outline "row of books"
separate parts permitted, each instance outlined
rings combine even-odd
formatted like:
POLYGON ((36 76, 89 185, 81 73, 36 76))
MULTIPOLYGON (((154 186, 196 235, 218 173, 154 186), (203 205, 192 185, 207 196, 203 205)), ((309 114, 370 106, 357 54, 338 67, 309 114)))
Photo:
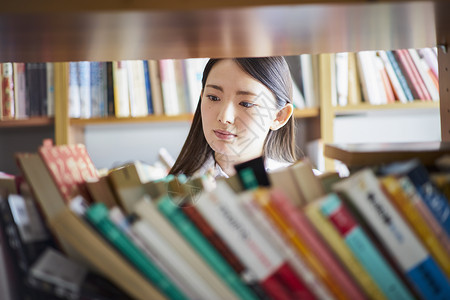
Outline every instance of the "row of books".
POLYGON ((344 179, 335 174, 315 176, 308 161, 300 161, 289 167, 266 175, 262 157, 236 166, 237 176, 215 180, 207 175, 196 178, 168 176, 155 180, 145 174, 141 164, 133 163, 99 175, 83 145, 54 146, 47 142, 34 154, 17 154, 17 160, 52 233, 65 252, 94 269, 135 299, 417 299, 448 299, 450 295, 450 209, 448 199, 432 182, 426 169, 416 160, 381 168, 376 175, 372 169, 364 169, 344 179))
POLYGON ((364 51, 356 53, 335 53, 333 62, 336 66, 332 73, 334 80, 336 95, 334 106, 342 106, 359 104, 363 102, 376 105, 397 102, 405 103, 416 100, 429 101, 439 101, 438 66, 436 48, 424 48, 422 49, 403 49, 391 51, 364 51))
POLYGON ((39 116, 54 116, 54 96, 53 63, 2 63, 0 75, 1 86, 0 101, 0 119, 20 119, 39 116))
POLYGON ((120 117, 140 117, 150 115, 176 115, 194 112, 200 95, 202 74, 207 59, 197 59, 171 60, 167 59, 158 61, 148 60, 138 60, 107 62, 70 62, 69 99, 69 113, 72 118, 87 118, 111 116, 120 117))

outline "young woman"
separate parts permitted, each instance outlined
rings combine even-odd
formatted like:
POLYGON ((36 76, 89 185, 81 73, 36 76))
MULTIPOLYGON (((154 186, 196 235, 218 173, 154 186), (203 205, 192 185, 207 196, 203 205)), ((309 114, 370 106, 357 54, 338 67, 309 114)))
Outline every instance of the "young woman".
POLYGON ((189 176, 207 171, 212 169, 216 176, 230 176, 234 174, 234 165, 260 156, 264 156, 266 169, 271 170, 291 163, 296 160, 295 152, 294 129, 292 98, 292 83, 288 65, 283 57, 264 57, 256 58, 210 59, 205 67, 202 82, 202 90, 191 128, 182 150, 170 172, 172 174, 185 174, 189 176))

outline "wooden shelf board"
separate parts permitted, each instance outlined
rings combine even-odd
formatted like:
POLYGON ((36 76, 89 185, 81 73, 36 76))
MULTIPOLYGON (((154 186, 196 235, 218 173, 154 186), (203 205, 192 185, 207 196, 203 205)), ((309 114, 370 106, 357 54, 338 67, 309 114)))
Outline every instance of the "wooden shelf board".
POLYGON ((191 114, 184 114, 180 115, 172 116, 160 115, 156 116, 152 115, 144 117, 127 117, 123 118, 109 117, 101 118, 79 119, 70 119, 70 124, 76 126, 96 125, 103 124, 108 124, 131 123, 140 123, 163 122, 177 122, 188 121, 188 122, 192 121, 193 115, 191 114))
POLYGON ((293 114, 295 118, 309 118, 318 117, 319 115, 319 108, 305 108, 303 109, 294 109, 294 113, 293 114))
POLYGON ((4 119, 0 120, 0 128, 9 128, 28 127, 45 126, 49 126, 54 124, 54 118, 46 117, 31 117, 33 118, 21 119, 4 119))
POLYGON ((35 3, 20 0, 9 1, 0 7, 0 61, 47 62, 81 61, 112 61, 132 59, 155 59, 172 58, 295 55, 305 53, 322 53, 369 50, 432 47, 439 41, 446 42, 450 28, 447 15, 439 12, 448 10, 445 1, 325 1, 302 1, 286 0, 279 3, 275 0, 243 1, 208 1, 204 0, 184 1, 179 0, 167 1, 99 1, 68 1, 46 0, 35 3))
POLYGON ((385 110, 392 110, 423 109, 439 109, 439 101, 425 101, 418 100, 408 103, 402 103, 398 102, 386 104, 378 105, 374 105, 366 103, 355 105, 332 107, 332 109, 335 115, 339 115, 350 114, 360 112, 370 111, 385 110))

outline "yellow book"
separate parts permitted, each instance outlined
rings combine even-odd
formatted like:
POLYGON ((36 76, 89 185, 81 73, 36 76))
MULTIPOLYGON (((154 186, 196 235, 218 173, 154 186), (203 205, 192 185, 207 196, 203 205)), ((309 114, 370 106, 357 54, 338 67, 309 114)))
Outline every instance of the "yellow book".
POLYGON ((361 96, 361 91, 359 79, 358 70, 356 62, 356 54, 352 52, 348 53, 348 104, 350 105, 354 105, 361 104, 362 101, 361 96))
POLYGON ((304 207, 305 214, 320 234, 323 239, 327 242, 330 247, 345 266, 358 284, 362 287, 367 296, 371 299, 387 299, 381 290, 372 278, 362 266, 352 253, 341 236, 333 226, 320 212, 320 200, 309 203, 309 204, 304 207))
POLYGON ((387 192, 389 198, 406 220, 411 228, 417 235, 446 275, 450 278, 450 257, 431 229, 419 213, 414 205, 405 194, 403 189, 398 179, 393 176, 387 176, 380 179, 383 187, 387 192))

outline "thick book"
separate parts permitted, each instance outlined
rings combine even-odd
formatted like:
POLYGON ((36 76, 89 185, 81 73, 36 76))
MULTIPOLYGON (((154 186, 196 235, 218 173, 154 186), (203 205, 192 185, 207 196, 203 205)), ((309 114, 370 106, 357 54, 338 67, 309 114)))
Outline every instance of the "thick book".
POLYGON ((404 191, 399 179, 391 175, 383 177, 380 179, 382 186, 386 192, 386 194, 394 205, 402 215, 408 223, 409 225, 421 240, 424 245, 445 273, 450 279, 450 254, 445 249, 443 244, 436 237, 431 229, 422 217, 412 202, 404 191))
POLYGON ((354 174, 350 177, 334 185, 335 189, 345 194, 348 198, 348 200, 365 219, 368 224, 382 244, 393 257, 400 268, 419 293, 425 299, 448 299, 450 296, 450 285, 448 279, 428 252, 390 202, 382 190, 378 179, 371 169, 364 169, 354 174))
POLYGON ((187 299, 185 295, 168 279, 166 275, 162 273, 160 269, 151 261, 128 239, 126 235, 117 228, 108 217, 108 209, 103 203, 97 203, 89 207, 85 214, 85 216, 90 223, 94 225, 97 230, 101 233, 103 237, 107 240, 122 254, 157 288, 166 296, 170 299, 187 299))
POLYGON ((230 289, 201 257, 180 234, 163 215, 159 212, 154 203, 152 203, 148 196, 144 196, 140 201, 136 203, 133 209, 133 213, 140 217, 140 219, 144 221, 157 231, 160 235, 164 237, 170 245, 173 250, 183 259, 183 261, 189 264, 190 268, 194 269, 198 276, 192 272, 191 276, 188 280, 196 280, 197 286, 199 289, 203 289, 202 293, 205 293, 209 295, 209 299, 221 299, 222 297, 228 299, 237 299, 237 298, 230 289))
POLYGON ((44 140, 43 145, 39 149, 39 154, 56 184, 66 203, 70 203, 71 199, 78 195, 82 195, 87 201, 91 201, 89 194, 85 185, 86 180, 97 179, 99 176, 97 170, 92 161, 87 151, 86 146, 82 144, 78 144, 54 146, 52 140, 44 140))
POLYGON ((130 106, 129 89, 128 74, 127 65, 127 61, 118 61, 112 63, 113 80, 114 98, 114 111, 116 117, 130 117, 130 106))
POLYGON ((359 168, 372 165, 379 165, 399 161, 403 161, 415 158, 419 159, 424 165, 433 165, 436 159, 446 154, 450 154, 450 142, 407 142, 405 143, 385 143, 343 144, 326 144, 324 148, 324 154, 326 157, 338 160, 342 162, 350 168, 359 168))
POLYGON ((13 76, 13 63, 1 63, 1 91, 0 102, 2 106, 0 118, 7 119, 7 118, 11 119, 15 117, 15 105, 14 94, 15 92, 13 76))
POLYGON ((245 286, 240 278, 225 260, 203 236, 182 212, 180 208, 176 206, 169 196, 166 196, 159 199, 157 203, 158 210, 175 226, 180 233, 190 244, 193 248, 201 254, 203 258, 221 277, 237 296, 243 299, 257 299, 253 292, 249 288, 245 286))
POLYGON ((349 211, 336 194, 331 194, 320 200, 318 205, 321 213, 326 219, 342 237, 349 248, 358 261, 370 275, 388 299, 413 299, 413 297, 383 257, 378 251, 371 241, 349 211))
POLYGON ((333 226, 329 220, 320 212, 321 198, 306 205, 303 209, 310 222, 339 259, 353 277, 356 282, 363 288, 367 296, 371 299, 387 299, 380 288, 362 265, 357 259, 338 232, 333 226))

